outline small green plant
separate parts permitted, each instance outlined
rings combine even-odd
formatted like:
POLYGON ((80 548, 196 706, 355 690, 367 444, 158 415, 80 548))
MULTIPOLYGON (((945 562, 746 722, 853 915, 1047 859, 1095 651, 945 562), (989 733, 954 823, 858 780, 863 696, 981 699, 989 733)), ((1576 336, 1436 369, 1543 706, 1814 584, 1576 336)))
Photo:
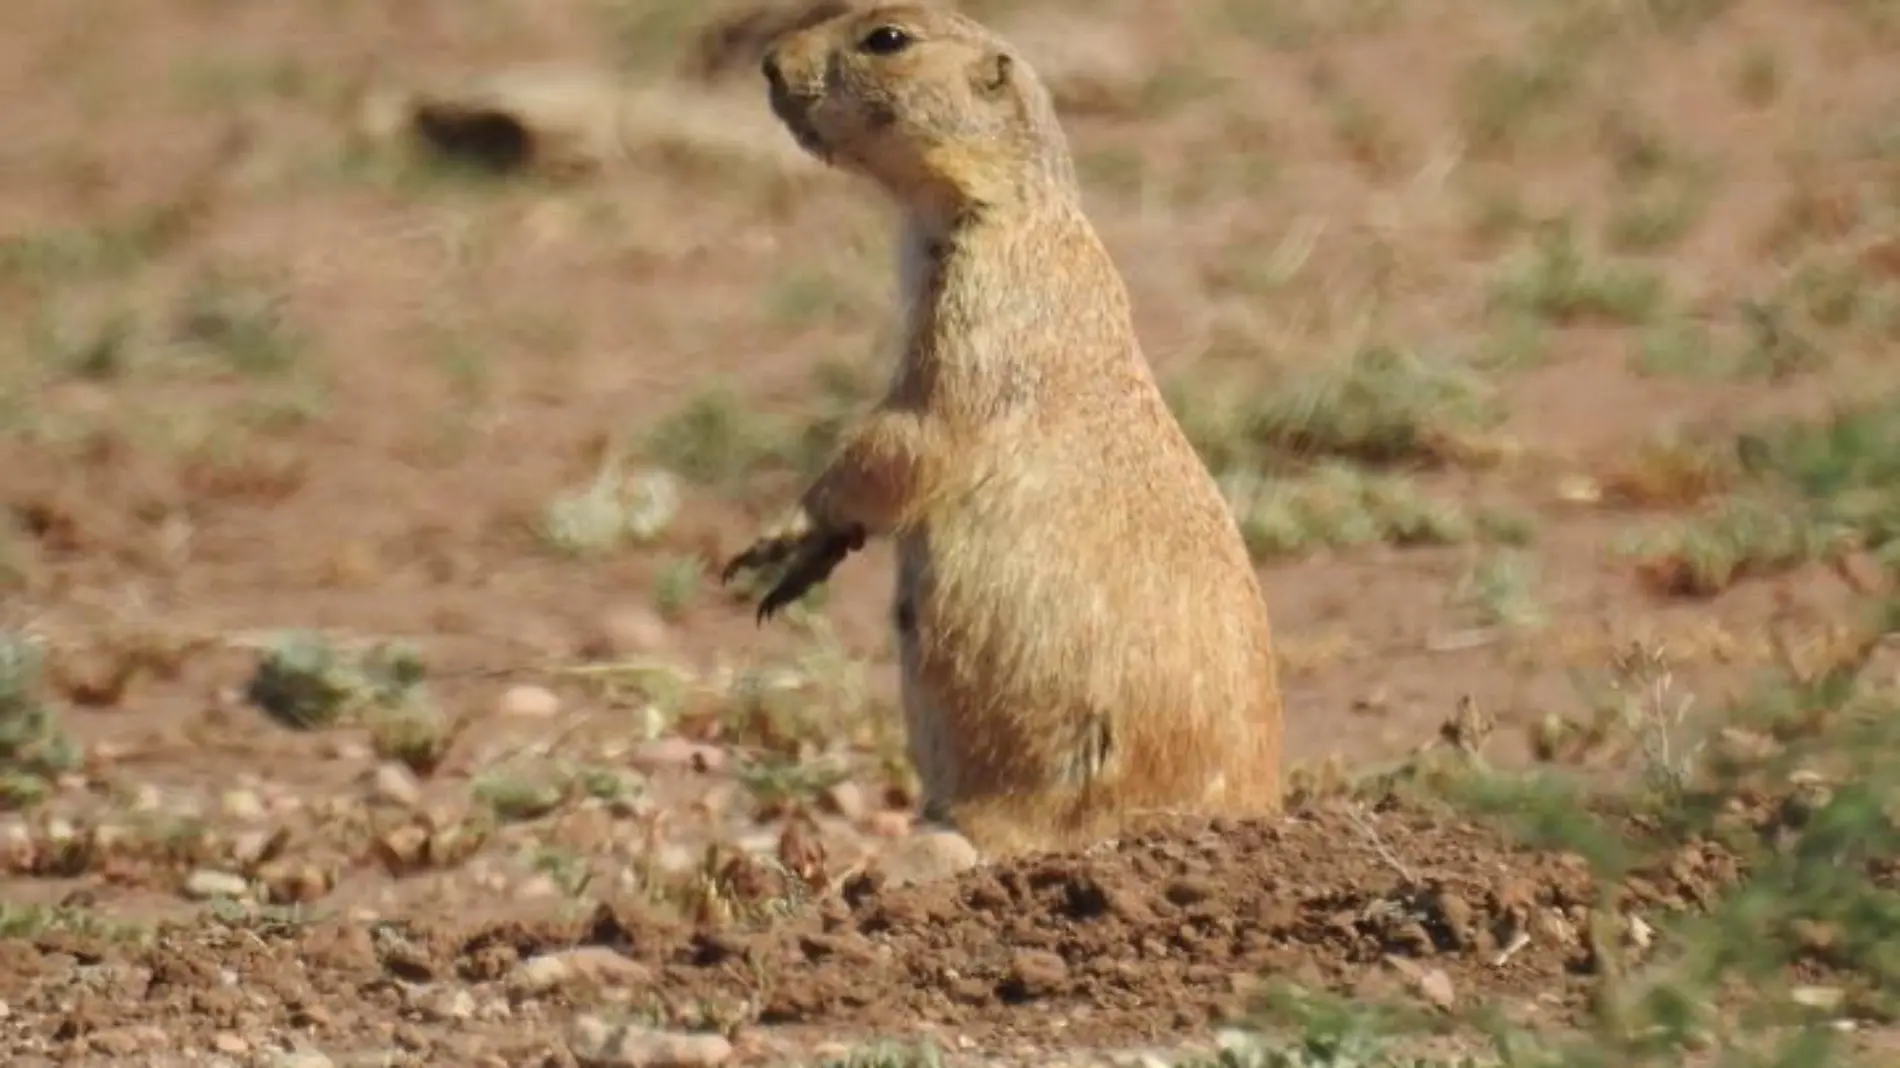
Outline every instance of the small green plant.
POLYGON ((1481 535, 1477 524, 1461 506, 1424 496, 1410 478, 1366 472, 1351 464, 1329 463, 1302 477, 1267 478, 1231 472, 1221 482, 1251 552, 1260 559, 1299 555, 1321 548, 1345 548, 1382 542, 1398 545, 1439 545, 1464 543, 1481 535))
POLYGON ((172 212, 158 207, 90 228, 50 229, 0 236, 0 280, 18 281, 48 293, 71 281, 120 279, 146 264, 175 236, 176 222, 172 212))
POLYGON ((508 822, 525 822, 541 818, 552 813, 568 800, 567 783, 556 778, 500 771, 490 771, 478 776, 473 785, 473 794, 476 800, 491 810, 498 819, 508 822))
POLYGON ((561 496, 549 505, 538 530, 544 542, 562 554, 579 557, 595 557, 608 554, 629 543, 648 543, 668 529, 680 507, 680 490, 671 472, 656 469, 628 472, 618 457, 609 457, 589 484, 578 491, 561 496))
POLYGON ((775 809, 794 804, 809 804, 821 793, 850 777, 851 769, 833 762, 811 762, 792 759, 768 759, 751 764, 739 771, 739 779, 760 806, 775 809))
POLYGON ((1743 490, 1706 513, 1646 530, 1624 540, 1622 546, 1656 587, 1669 593, 1710 596, 1747 577, 1777 573, 1805 562, 1833 559, 1850 550, 1866 551, 1886 569, 1900 564, 1900 475, 1900 393, 1890 393, 1839 407, 1823 419, 1772 423, 1741 435, 1734 445, 1743 490))
POLYGON ((1756 46, 1749 49, 1740 56, 1733 74, 1736 94, 1747 105, 1757 108, 1769 106, 1779 97, 1783 82, 1783 75, 1779 59, 1773 51, 1765 47, 1756 46))
POLYGON ((544 846, 535 850, 531 866, 538 872, 548 875, 565 895, 571 898, 581 897, 593 881, 593 874, 588 857, 566 850, 544 846))
POLYGON ((1640 569, 1652 587, 1662 593, 1699 597, 1714 596, 1744 579, 1778 572, 1824 555, 1844 544, 1837 527, 1816 523, 1812 517, 1786 508, 1782 503, 1756 495, 1723 502, 1710 514, 1676 522, 1620 540, 1619 549, 1638 560, 1640 569))
POLYGON ((1347 359, 1281 378, 1252 400, 1226 387, 1199 389, 1171 383, 1172 405, 1199 452, 1215 471, 1272 470, 1347 459, 1372 465, 1445 463, 1459 458, 1480 445, 1483 434, 1503 420, 1504 411, 1495 387, 1473 368, 1451 357, 1431 357, 1407 349, 1375 345, 1355 350, 1347 359))
POLYGON ((288 322, 281 297, 257 281, 222 272, 212 272, 199 276, 185 293, 177 322, 178 339, 219 359, 228 368, 251 377, 284 374, 298 364, 308 344, 306 337, 288 322))
POLYGON ((30 322, 28 331, 56 374, 92 381, 113 381, 123 377, 134 367, 136 348, 136 323, 133 316, 123 308, 116 308, 98 316, 60 315, 50 309, 30 322))
POLYGON ((1270 984, 1260 999, 1259 1014, 1274 1023, 1273 1034, 1251 1028, 1231 1028, 1219 1033, 1219 1051, 1216 1056, 1183 1062, 1185 1068, 1476 1068, 1483 1062, 1473 1058, 1423 1057, 1405 1052, 1405 1036, 1428 1027, 1415 1013, 1389 1005, 1357 1003, 1279 980, 1270 984))
POLYGON ((1735 363, 1743 374, 1772 381, 1780 381, 1798 374, 1824 369, 1829 363, 1828 354, 1777 305, 1758 301, 1745 301, 1741 307, 1746 338, 1735 363))
POLYGON ((677 622, 699 598, 703 591, 704 567, 697 557, 670 557, 659 564, 654 580, 654 600, 660 615, 669 622, 677 622))
POLYGON ((1635 184, 1620 196, 1605 225, 1605 240, 1610 249, 1621 252, 1653 252, 1668 249, 1687 237, 1701 220, 1708 205, 1708 180, 1700 170, 1692 170, 1685 167, 1635 184))
POLYGON ((1516 629, 1540 627, 1548 617, 1534 590, 1537 574, 1534 558, 1522 551, 1508 550, 1482 556, 1459 579, 1452 591, 1452 602, 1475 613, 1481 625, 1516 629))
POLYGON ((792 271, 775 283, 767 298, 767 313, 776 324, 791 329, 804 329, 849 315, 855 306, 851 293, 845 282, 832 275, 807 268, 792 271))
POLYGON ((1680 377, 1712 380, 1729 377, 1733 370, 1732 362, 1724 358, 1717 345, 1713 332, 1705 322, 1688 318, 1671 318, 1642 329, 1635 340, 1629 361, 1632 370, 1643 377, 1680 377))
POLYGON ((814 414, 807 419, 797 435, 792 451, 798 471, 806 477, 815 476, 831 458, 846 430, 871 401, 876 383, 869 368, 862 364, 829 358, 820 363, 814 373, 814 386, 818 394, 814 414))
POLYGON ((1457 105, 1461 129, 1474 154, 1492 156, 1508 155, 1542 132, 1553 119, 1558 106, 1570 99, 1578 89, 1579 73, 1569 60, 1547 56, 1516 58, 1488 55, 1473 62, 1464 72, 1457 87, 1457 105))
POLYGON ((450 724, 432 702, 412 695, 396 703, 377 703, 364 715, 372 749, 380 759, 400 762, 422 776, 433 774, 447 756, 460 732, 462 721, 450 724))
POLYGON ((1357 164, 1372 174, 1385 175, 1396 173, 1405 163, 1405 146, 1399 135, 1381 114, 1359 96, 1336 89, 1326 93, 1326 112, 1332 125, 1334 136, 1345 153, 1357 164))
POLYGON ((29 904, 0 904, 0 938, 17 939, 33 939, 56 933, 77 934, 122 943, 137 944, 147 942, 156 933, 151 925, 132 921, 116 920, 87 909, 29 904))
POLYGON ((714 387, 695 396, 652 428, 645 441, 645 453, 651 460, 693 482, 713 486, 727 486, 781 457, 784 436, 776 422, 758 413, 745 410, 736 394, 726 387, 714 387))
POLYGON ((54 777, 80 767, 84 751, 62 728, 58 708, 48 699, 43 686, 43 655, 40 646, 27 637, 12 631, 0 630, 0 809, 29 808, 44 798, 54 777))
POLYGON ((276 634, 265 642, 246 692, 247 699, 277 722, 297 730, 323 729, 369 709, 396 709, 422 699, 426 667, 417 651, 402 643, 377 643, 359 651, 343 652, 325 636, 314 631, 294 630, 276 634))
POLYGON ((1645 267, 1596 260, 1580 242, 1572 219, 1548 224, 1530 248, 1509 258, 1493 284, 1491 298, 1494 310, 1531 314, 1560 325, 1597 321, 1621 325, 1634 325, 1650 321, 1664 306, 1669 292, 1661 275, 1645 267))

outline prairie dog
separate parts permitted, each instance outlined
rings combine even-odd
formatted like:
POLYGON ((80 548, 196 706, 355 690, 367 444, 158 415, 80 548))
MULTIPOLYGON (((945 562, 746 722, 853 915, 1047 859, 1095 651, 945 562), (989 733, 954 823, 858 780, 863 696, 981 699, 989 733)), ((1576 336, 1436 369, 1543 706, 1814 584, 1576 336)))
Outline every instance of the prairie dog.
POLYGON ((1045 86, 1019 52, 970 18, 916 3, 864 6, 788 32, 769 46, 761 63, 774 113, 812 155, 882 187, 903 214, 900 268, 905 317, 902 349, 885 398, 854 426, 782 526, 733 559, 726 572, 775 567, 783 576, 760 603, 761 620, 820 581, 868 538, 893 538, 898 558, 894 614, 909 751, 923 788, 923 817, 952 824, 988 855, 1092 845, 1143 814, 1268 815, 1281 809, 1282 714, 1269 619, 1260 587, 1231 511, 1165 402, 1135 335, 1126 285, 1084 212, 1067 141, 1045 86))

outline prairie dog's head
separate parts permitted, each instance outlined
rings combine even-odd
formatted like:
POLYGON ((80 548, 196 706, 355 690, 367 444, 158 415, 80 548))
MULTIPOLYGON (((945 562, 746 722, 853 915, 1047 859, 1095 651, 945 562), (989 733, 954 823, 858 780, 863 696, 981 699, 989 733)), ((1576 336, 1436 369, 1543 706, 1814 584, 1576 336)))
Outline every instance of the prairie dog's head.
POLYGON ((875 180, 909 209, 951 216, 965 209, 1072 187, 1074 179, 1068 149, 1047 91, 1022 57, 987 29, 963 16, 912 2, 861 7, 785 34, 767 49, 762 64, 773 110, 802 146, 824 161, 875 180))

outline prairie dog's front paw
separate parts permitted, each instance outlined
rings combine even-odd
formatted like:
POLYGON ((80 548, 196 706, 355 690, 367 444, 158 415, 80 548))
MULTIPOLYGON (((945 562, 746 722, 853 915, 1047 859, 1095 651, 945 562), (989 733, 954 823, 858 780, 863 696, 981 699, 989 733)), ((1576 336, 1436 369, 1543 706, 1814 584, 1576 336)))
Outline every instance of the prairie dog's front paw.
POLYGON ((721 573, 720 580, 722 584, 729 583, 740 571, 763 570, 777 568, 790 558, 802 541, 812 533, 815 525, 807 512, 802 508, 793 508, 771 525, 746 549, 728 561, 721 573))
POLYGON ((758 606, 757 619, 762 622, 827 579, 832 571, 849 553, 862 548, 866 537, 861 526, 838 530, 819 529, 802 507, 773 526, 773 532, 762 536, 728 563, 721 573, 721 583, 728 582, 742 570, 780 570, 780 577, 762 598, 758 606))

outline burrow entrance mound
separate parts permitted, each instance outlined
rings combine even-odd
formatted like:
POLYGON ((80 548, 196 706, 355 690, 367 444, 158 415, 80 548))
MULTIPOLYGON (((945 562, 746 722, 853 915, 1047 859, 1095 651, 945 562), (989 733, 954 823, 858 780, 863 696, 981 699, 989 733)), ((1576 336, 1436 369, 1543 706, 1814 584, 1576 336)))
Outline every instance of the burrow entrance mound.
MULTIPOLYGON (((860 876, 825 898, 772 920, 697 929, 629 904, 563 920, 540 917, 255 924, 240 930, 210 921, 169 929, 145 945, 69 932, 0 941, 0 993, 19 1028, 67 1037, 162 1019, 194 1031, 228 1029, 236 1013, 271 1031, 297 1031, 319 1045, 370 1029, 405 1029, 410 1042, 431 1042, 427 1015, 414 1012, 417 988, 470 989, 476 1005, 513 1002, 504 1030, 513 1044, 551 1040, 569 1009, 598 1004, 570 990, 522 1004, 506 980, 523 958, 578 945, 605 945, 645 966, 635 1002, 683 1021, 713 1005, 737 1005, 761 1027, 817 1038, 915 1034, 921 1023, 988 1049, 1052 1040, 1109 1048, 1205 1034, 1210 1023, 1241 1004, 1262 975, 1358 996, 1408 996, 1443 1005, 1510 1004, 1534 1021, 1561 1023, 1584 1004, 1591 961, 1586 934, 1594 880, 1579 858, 1518 848, 1497 831, 1409 807, 1320 805, 1268 822, 1194 822, 1145 832, 1082 855, 1036 857, 980 869, 943 882, 894 889, 860 876)), ((1726 855, 1693 846, 1640 883, 1640 898, 1659 908, 1691 906, 1736 874, 1726 855)), ((440 1029, 470 1042, 471 1024, 448 1021, 440 1029)))

